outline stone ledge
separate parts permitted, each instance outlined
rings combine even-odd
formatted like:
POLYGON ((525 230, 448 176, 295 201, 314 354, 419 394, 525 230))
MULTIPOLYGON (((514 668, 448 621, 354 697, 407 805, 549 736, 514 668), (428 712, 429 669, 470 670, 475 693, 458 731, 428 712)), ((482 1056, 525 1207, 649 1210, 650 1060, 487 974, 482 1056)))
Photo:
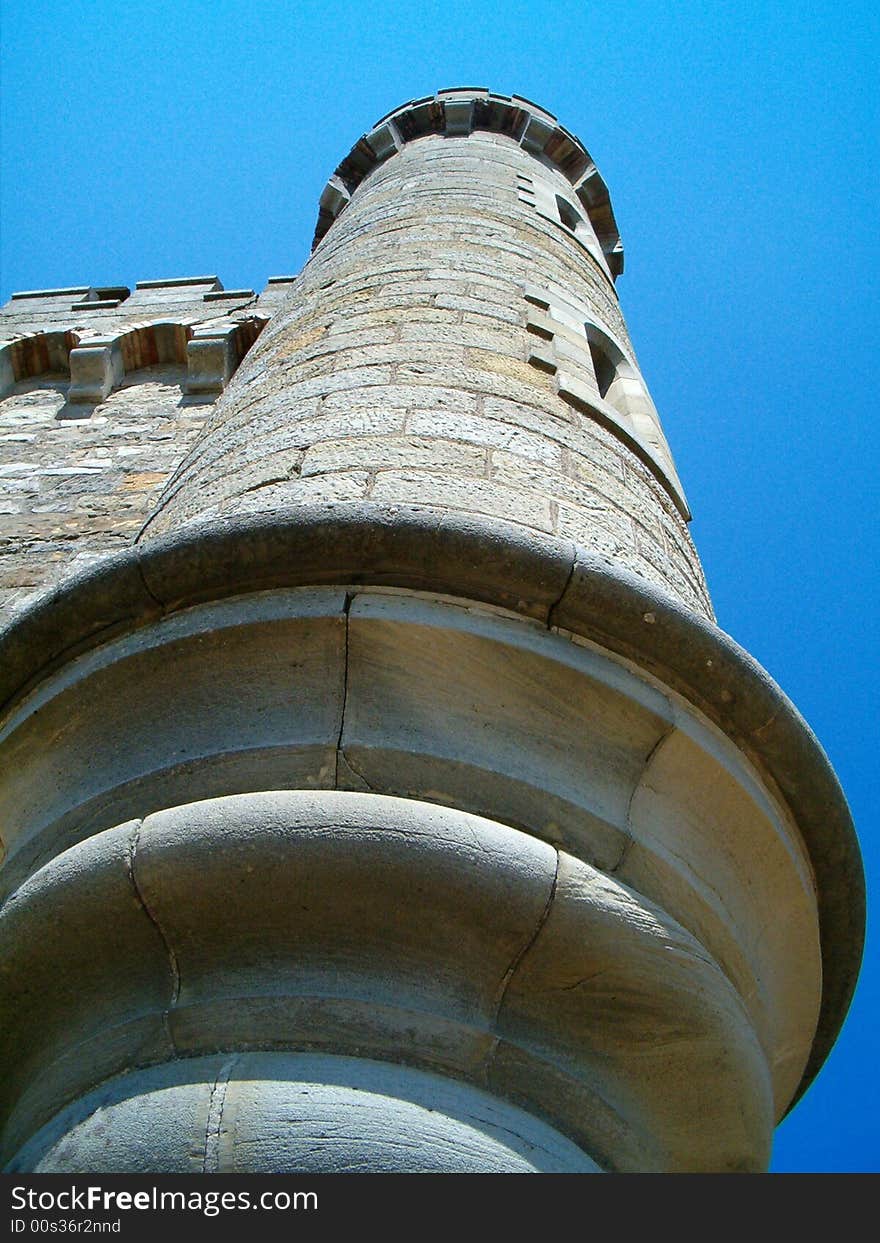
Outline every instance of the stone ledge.
MULTIPOLYGON (((173 808, 95 835, 59 856, 28 880, 5 905, 2 918, 13 957, 16 1022, 5 1032, 6 1061, 18 1070, 3 1086, 11 1114, 5 1137, 9 1154, 55 1111, 108 1075, 157 1059, 137 1041, 148 1016, 191 1055, 236 1048, 241 1012, 260 1015, 270 1048, 303 1040, 290 1020, 303 1002, 329 1001, 370 1012, 386 1060, 446 1063, 452 1073, 538 1112, 598 1160, 624 1170, 759 1169, 765 1164, 771 1125, 764 1060, 737 994, 709 954, 666 911, 595 869, 503 823, 417 800, 338 791, 272 791, 218 798, 173 808), (408 1019, 423 1034, 431 1019, 465 1039, 405 1040, 408 1019), (668 1034, 645 1058, 645 1031, 668 1034)), ((351 1053, 358 1034, 342 1014, 334 1041, 318 1030, 312 1039, 329 1052, 351 1053)))
POLYGON ((412 506, 385 507, 363 502, 306 507, 191 526, 104 560, 33 603, 0 634, 1 696, 12 704, 60 664, 103 641, 191 603, 277 587, 358 583, 416 588, 486 602, 536 618, 628 659, 686 698, 743 749, 787 805, 804 841, 816 878, 824 973, 822 1011, 810 1061, 795 1099, 807 1088, 828 1054, 846 1014, 858 974, 864 931, 864 880, 857 838, 843 792, 820 744, 784 692, 734 640, 643 579, 601 559, 576 553, 574 543, 548 537, 530 538, 526 532, 500 520, 451 518, 431 509, 412 506))
MULTIPOLYGON (((109 1165, 138 1173, 267 1173, 265 1147, 261 1142, 268 1118, 273 1140, 269 1164, 273 1170, 347 1174, 368 1170, 379 1173, 597 1173, 600 1168, 569 1141, 535 1117, 459 1079, 376 1059, 321 1053, 256 1052, 176 1060, 114 1078, 61 1112, 18 1153, 7 1171, 59 1172, 85 1168, 109 1172, 109 1165), (212 1130, 205 1125, 219 1082, 223 1084, 223 1114, 236 1116, 232 1132, 212 1130), (400 1138, 389 1148, 385 1142, 389 1133, 400 1138), (151 1141, 161 1134, 161 1154, 151 1141), (291 1129, 291 1115, 302 1121, 291 1129)), ((328 1030, 327 1013, 342 1008, 316 1002, 313 1008, 314 1023, 328 1030)), ((401 1013, 401 1024, 418 1022, 419 1015, 401 1013)), ((351 1026, 358 1007, 343 1003, 351 1026)), ((362 1048, 370 1045, 368 1030, 363 1031, 362 1048)))
POLYGON ((212 290, 221 291, 223 287, 217 275, 206 275, 202 276, 166 278, 137 281, 135 290, 155 290, 167 288, 194 287, 210 286, 212 290))
POLYGON ((84 296, 90 292, 91 286, 84 286, 80 287, 66 287, 35 290, 16 291, 11 294, 11 300, 58 298, 66 298, 77 295, 84 296))
POLYGON ((255 297, 255 291, 252 289, 236 289, 234 290, 216 290, 207 292, 203 296, 203 301, 208 302, 241 299, 249 299, 255 297))

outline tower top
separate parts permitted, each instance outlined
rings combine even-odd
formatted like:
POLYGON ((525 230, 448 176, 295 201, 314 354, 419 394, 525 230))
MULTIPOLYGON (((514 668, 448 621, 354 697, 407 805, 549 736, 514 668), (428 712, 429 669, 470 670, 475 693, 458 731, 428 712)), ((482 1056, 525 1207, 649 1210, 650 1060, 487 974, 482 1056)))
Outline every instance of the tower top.
POLYGON ((409 101, 379 119, 368 133, 361 137, 336 169, 321 195, 313 247, 318 245, 363 179, 406 143, 431 134, 462 138, 476 130, 507 135, 541 162, 557 169, 567 178, 588 215, 615 279, 623 270, 623 250, 607 187, 592 159, 578 138, 561 126, 554 115, 523 97, 499 95, 474 86, 443 89, 433 95, 409 101))

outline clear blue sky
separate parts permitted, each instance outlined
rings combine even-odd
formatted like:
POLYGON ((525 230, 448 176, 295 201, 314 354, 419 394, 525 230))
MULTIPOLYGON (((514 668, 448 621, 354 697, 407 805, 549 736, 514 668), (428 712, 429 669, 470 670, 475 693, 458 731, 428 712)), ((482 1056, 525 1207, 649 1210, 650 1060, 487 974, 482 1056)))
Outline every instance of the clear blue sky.
MULTIPOLYGON (((262 287, 268 275, 298 271, 307 256, 320 188, 357 136, 392 106, 447 85, 481 85, 540 101, 583 139, 610 186, 628 262, 618 287, 638 353, 677 460, 720 623, 759 659, 797 703, 822 740, 848 794, 862 841, 870 885, 880 874, 877 832, 878 496, 880 429, 875 391, 878 329, 878 23, 876 0, 726 3, 658 0, 400 3, 262 0, 3 0, 2 300, 13 290, 217 272, 227 287, 262 287)), ((880 1170, 878 1043, 880 980, 875 932, 850 1020, 819 1080, 776 1134, 775 1170, 880 1170)))

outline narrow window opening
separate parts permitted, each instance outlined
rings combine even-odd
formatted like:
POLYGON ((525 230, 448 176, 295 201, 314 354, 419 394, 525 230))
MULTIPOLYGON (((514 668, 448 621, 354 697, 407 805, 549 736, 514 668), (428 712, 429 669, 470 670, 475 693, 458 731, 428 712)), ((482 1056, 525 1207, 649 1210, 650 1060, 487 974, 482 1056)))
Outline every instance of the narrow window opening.
POLYGON ((570 202, 558 195, 556 195, 556 202, 560 220, 563 225, 575 233, 582 227, 584 222, 582 217, 575 209, 570 202))
POLYGON ((617 370, 614 364, 605 352, 601 349, 590 339, 589 347, 600 396, 604 400, 616 378, 617 370))

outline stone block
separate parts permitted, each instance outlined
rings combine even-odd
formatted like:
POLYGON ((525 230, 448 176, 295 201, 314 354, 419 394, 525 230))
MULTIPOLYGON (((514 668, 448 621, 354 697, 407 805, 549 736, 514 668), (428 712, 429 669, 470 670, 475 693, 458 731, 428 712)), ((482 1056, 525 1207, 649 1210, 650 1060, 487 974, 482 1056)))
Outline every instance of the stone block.
POLYGON ((442 509, 460 510, 507 519, 535 529, 550 532, 554 529, 554 518, 550 503, 547 499, 511 489, 484 479, 468 478, 440 471, 403 469, 386 469, 378 472, 370 494, 372 499, 386 503, 422 504, 442 509))
POLYGON ((524 149, 534 154, 542 153, 554 129, 553 125, 534 113, 528 113, 520 140, 524 149))
POLYGON ((237 364, 236 350, 230 333, 226 332, 221 335, 209 337, 202 335, 196 336, 187 343, 187 368, 186 391, 191 394, 210 393, 219 393, 224 389, 237 364))
POLYGON ((0 929, 4 938, 3 1011, 9 1017, 2 1035, 3 1079, 0 1113, 5 1121, 0 1152, 6 1161, 35 1128, 93 1083, 92 1074, 113 1074, 122 1068, 114 1041, 117 1030, 132 1022, 135 1045, 167 1057, 172 1051, 162 1023, 162 1013, 175 994, 175 972, 161 933, 150 917, 132 882, 131 854, 139 823, 121 825, 68 851, 21 885, 0 911, 0 929), (142 1016, 152 1013, 147 1031, 137 1025, 142 1016), (112 927, 112 948, 108 941, 108 929, 112 927))
POLYGON ((68 401, 76 403, 99 403, 121 382, 124 372, 122 352, 118 341, 96 342, 91 341, 71 351, 69 360, 71 380, 67 395, 68 401))
POLYGON ((549 437, 525 431, 508 421, 495 420, 450 412, 439 413, 429 410, 414 410, 407 417, 407 431, 423 436, 436 435, 507 451, 531 460, 539 461, 548 466, 557 466, 561 463, 562 449, 549 437))
POLYGON ((537 938, 515 971, 499 1013, 499 1033, 521 1047, 544 1049, 543 1061, 592 1086, 601 1077, 603 1099, 623 1120, 627 1134, 602 1132, 600 1116, 579 1118, 576 1135, 586 1150, 610 1157, 613 1170, 761 1170, 767 1164, 772 1107, 763 1055, 733 987, 702 946, 663 911, 613 879, 561 853, 555 899, 537 938), (581 1060, 594 1068, 592 1074, 574 1069, 581 1060), (705 1075, 714 1087, 706 1096, 705 1075))
POLYGON ((104 1172, 179 1173, 410 1173, 596 1173, 596 1165, 550 1126, 472 1086, 410 1067, 357 1058, 274 1052, 197 1059, 138 1072, 93 1092, 79 1109, 65 1111, 18 1155, 12 1167, 43 1172, 100 1169, 104 1172), (151 1154, 161 1148, 160 1166, 151 1154))
POLYGON ((533 838, 452 809, 361 794, 321 791, 246 795, 230 800, 213 800, 154 814, 143 823, 136 866, 140 892, 174 949, 180 975, 180 1007, 211 998, 281 994, 345 997, 436 1013, 467 1024, 485 1026, 493 1017, 498 989, 508 966, 527 944, 550 895, 555 868, 555 851, 533 838))
POLYGON ((529 628, 438 604, 361 593, 351 602, 348 693, 342 748, 348 762, 373 788, 411 797, 432 797, 518 826, 612 868, 626 845, 626 807, 647 755, 667 728, 668 708, 661 696, 649 696, 646 716, 629 708, 617 687, 600 683, 600 669, 583 650, 557 645, 529 628))
POLYGON ((69 842, 69 834, 101 831, 113 815, 141 815, 190 795, 203 798, 262 786, 269 778, 284 785, 331 784, 341 718, 345 627, 342 595, 331 590, 317 596, 302 592, 294 599, 257 596, 238 605, 215 604, 139 630, 130 640, 106 644, 96 665, 83 667, 69 683, 44 681, 41 699, 7 722, 0 741, 4 778, 0 792, 4 823, 17 825, 15 835, 6 837, 9 855, 0 880, 8 888, 23 871, 69 842), (64 720, 63 738, 50 750, 43 743, 64 720), (216 678, 217 659, 226 671, 223 678, 216 678), (233 737, 227 731, 231 720, 236 722, 233 737))
POLYGON ((380 161, 384 161, 399 150, 401 145, 400 137, 393 122, 386 122, 371 130, 366 136, 366 142, 380 161))
POLYGON ((448 136, 465 136, 470 133, 473 125, 473 119, 474 103, 472 99, 460 99, 446 98, 444 103, 445 123, 445 131, 448 136))
POLYGON ((301 470, 303 477, 359 467, 375 470, 400 468, 461 471, 463 475, 485 473, 486 454, 483 449, 439 438, 436 428, 433 437, 360 437, 338 441, 325 441, 307 451, 301 470))

